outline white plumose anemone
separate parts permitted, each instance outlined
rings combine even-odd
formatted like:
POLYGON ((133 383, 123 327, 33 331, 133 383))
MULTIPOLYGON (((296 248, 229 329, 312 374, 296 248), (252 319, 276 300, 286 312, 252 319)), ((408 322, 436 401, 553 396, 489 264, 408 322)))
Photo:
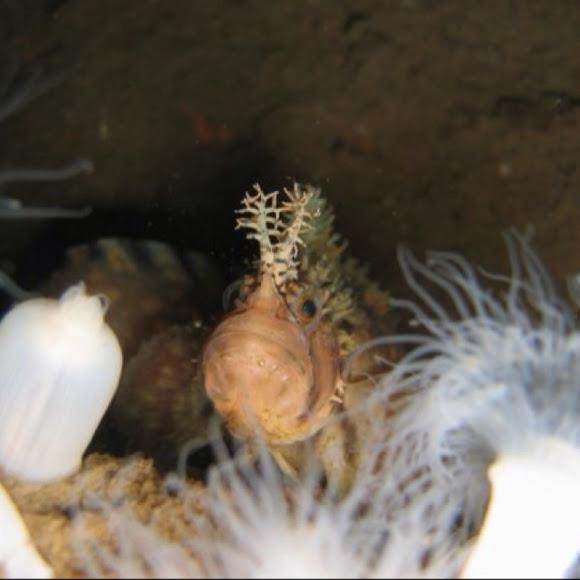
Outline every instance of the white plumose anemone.
POLYGON ((479 488, 473 501, 462 477, 452 478, 442 472, 421 453, 422 442, 412 438, 403 442, 393 438, 389 426, 379 418, 384 407, 381 403, 378 408, 363 407, 350 413, 350 420, 367 422, 371 431, 365 440, 363 452, 365 457, 346 495, 322 484, 324 479, 313 463, 301 481, 288 482, 278 471, 273 461, 264 450, 258 468, 222 463, 211 472, 204 500, 211 525, 202 525, 196 529, 194 544, 205 574, 210 577, 289 578, 373 578, 454 577, 460 569, 464 555, 463 548, 479 521, 486 496, 479 488))
POLYGON ((122 364, 121 348, 113 332, 103 320, 107 305, 101 296, 87 296, 83 283, 68 289, 59 300, 36 298, 18 304, 6 315, 0 324, 0 467, 22 479, 41 482, 55 480, 69 475, 78 469, 83 455, 117 388, 122 364))
POLYGON ((289 482, 279 471, 272 458, 263 449, 258 466, 223 459, 210 473, 207 488, 193 487, 172 476, 167 483, 173 495, 178 494, 188 522, 179 526, 181 537, 174 544, 147 530, 130 513, 103 503, 101 507, 117 540, 116 547, 94 546, 87 552, 90 543, 80 527, 76 533, 77 560, 83 564, 83 573, 91 577, 101 577, 105 572, 118 577, 133 577, 136 572, 145 577, 164 577, 168 572, 180 577, 219 578, 335 578, 432 577, 452 576, 458 569, 451 533, 462 526, 457 520, 458 510, 451 497, 454 490, 446 488, 444 492, 435 484, 428 490, 407 491, 404 502, 410 509, 401 511, 402 503, 388 501, 401 481, 385 482, 383 473, 374 473, 377 467, 362 472, 348 495, 340 500, 331 490, 322 491, 318 471, 313 467, 302 482, 289 482))
MULTIPOLYGON (((357 558, 355 542, 347 543, 343 533, 351 524, 338 509, 332 509, 325 499, 315 497, 317 477, 312 473, 308 481, 292 490, 285 489, 281 476, 270 458, 263 456, 261 474, 251 468, 241 469, 233 464, 223 465, 212 473, 208 491, 208 507, 214 521, 220 522, 214 542, 212 558, 203 558, 210 577, 289 578, 307 578, 360 577, 364 572, 364 563, 357 558)), ((198 549, 200 554, 208 554, 201 544, 198 549)))
POLYGON ((502 297, 481 285, 473 267, 457 254, 431 253, 426 267, 402 250, 399 258, 408 282, 421 299, 422 305, 405 303, 429 333, 395 370, 384 387, 407 388, 415 394, 393 428, 393 441, 424 440, 420 462, 464 483, 464 493, 477 501, 470 503, 473 522, 486 494, 482 479, 489 478, 491 493, 485 521, 462 575, 469 577, 503 577, 564 576, 570 568, 580 547, 580 526, 578 492, 580 482, 580 335, 575 329, 572 313, 556 294, 552 282, 524 238, 513 233, 506 237, 512 265, 512 278, 492 277, 505 286, 502 297), (455 321, 426 288, 425 283, 442 288, 458 313, 455 321))

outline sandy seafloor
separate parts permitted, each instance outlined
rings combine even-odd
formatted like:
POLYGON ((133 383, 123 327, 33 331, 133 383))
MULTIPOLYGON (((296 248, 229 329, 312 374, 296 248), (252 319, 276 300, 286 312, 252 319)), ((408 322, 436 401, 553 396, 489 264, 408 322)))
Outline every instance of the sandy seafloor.
POLYGON ((42 62, 66 75, 61 83, 1 126, 0 166, 57 166, 82 155, 95 161, 95 173, 63 184, 13 186, 6 192, 32 205, 91 206, 94 214, 84 221, 4 222, 0 228, 0 264, 25 284, 36 284, 54 268, 66 246, 105 235, 159 239, 212 254, 229 276, 237 272, 249 249, 233 231, 233 210, 252 183, 278 188, 295 179, 321 187, 336 209, 338 230, 348 239, 353 253, 370 265, 372 276, 395 295, 407 293, 395 256, 397 245, 404 242, 414 250, 457 250, 492 272, 506 270, 506 258, 500 233, 508 227, 534 228, 534 245, 561 287, 567 275, 580 271, 580 172, 580 2, 551 0, 487 1, 373 0, 0 0, 0 64, 42 62))

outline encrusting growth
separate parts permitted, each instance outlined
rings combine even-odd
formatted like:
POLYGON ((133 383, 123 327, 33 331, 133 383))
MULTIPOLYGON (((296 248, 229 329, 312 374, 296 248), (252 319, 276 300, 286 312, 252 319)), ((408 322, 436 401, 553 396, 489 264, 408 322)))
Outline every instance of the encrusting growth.
POLYGON ((292 190, 284 189, 288 199, 278 206, 278 191, 266 194, 257 185, 255 195, 247 194, 242 201, 244 207, 236 212, 243 215, 236 220, 236 228, 244 228, 248 230, 247 238, 255 240, 260 244, 260 272, 262 276, 268 274, 272 276, 278 289, 283 293, 288 282, 298 277, 299 257, 299 247, 304 246, 303 233, 312 227, 309 222, 320 212, 314 214, 307 209, 314 194, 314 190, 300 190, 296 185, 292 190))

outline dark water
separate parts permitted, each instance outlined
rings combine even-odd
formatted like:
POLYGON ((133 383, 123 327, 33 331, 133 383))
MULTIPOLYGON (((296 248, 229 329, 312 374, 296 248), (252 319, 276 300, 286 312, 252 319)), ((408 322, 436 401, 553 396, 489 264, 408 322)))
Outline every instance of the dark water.
POLYGON ((64 184, 15 186, 8 192, 28 203, 95 208, 90 220, 2 224, 0 239, 5 265, 26 263, 25 281, 34 282, 68 244, 106 234, 156 238, 213 252, 228 268, 237 265, 244 253, 233 234, 233 209, 254 181, 266 187, 282 187, 291 178, 320 185, 336 206, 338 227, 385 287, 397 291, 403 288, 394 250, 401 241, 416 249, 457 249, 493 270, 506 266, 500 233, 507 226, 534 226, 536 245, 558 279, 580 268, 579 191, 577 163, 580 156, 580 3, 549 0, 539 1, 293 0, 266 2, 259 0, 0 0, 0 55, 7 63, 41 62, 64 74, 62 82, 1 126, 0 159, 3 165, 59 165, 82 155, 94 160, 96 172, 64 184))

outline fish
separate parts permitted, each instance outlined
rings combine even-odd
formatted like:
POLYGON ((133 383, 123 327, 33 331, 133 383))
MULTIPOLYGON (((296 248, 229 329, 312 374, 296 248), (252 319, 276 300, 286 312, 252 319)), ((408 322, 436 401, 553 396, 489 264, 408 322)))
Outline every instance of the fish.
MULTIPOLYGON (((389 295, 370 280, 364 267, 356 260, 346 254, 346 243, 334 230, 334 212, 319 188, 295 183, 291 188, 265 193, 258 184, 243 197, 236 222, 236 228, 245 230, 247 239, 257 241, 260 254, 252 269, 241 279, 239 296, 234 309, 216 326, 205 344, 202 355, 203 387, 231 433, 243 441, 260 440, 277 453, 280 465, 290 472, 296 470, 288 456, 294 455, 295 445, 317 437, 331 421, 372 387, 373 380, 396 355, 391 352, 383 352, 380 364, 368 352, 357 358, 358 349, 378 334, 388 332, 389 295)), ((319 438, 329 450, 336 442, 327 429, 319 438)))

